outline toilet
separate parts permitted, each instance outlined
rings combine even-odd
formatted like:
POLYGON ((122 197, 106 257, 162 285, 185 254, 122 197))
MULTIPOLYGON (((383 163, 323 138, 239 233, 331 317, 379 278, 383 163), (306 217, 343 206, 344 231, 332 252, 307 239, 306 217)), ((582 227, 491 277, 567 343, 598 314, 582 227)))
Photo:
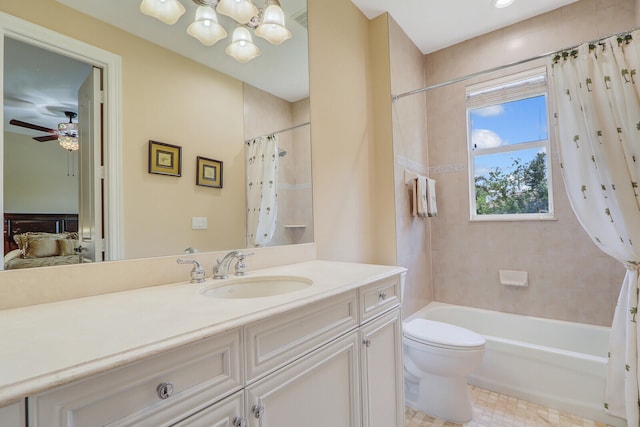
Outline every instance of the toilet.
POLYGON ((403 325, 404 374, 405 384, 405 400, 407 405, 419 411, 444 420, 456 423, 463 423, 472 420, 472 408, 467 383, 467 376, 480 365, 484 354, 485 341, 484 337, 472 331, 451 324, 420 318, 406 321, 403 325))

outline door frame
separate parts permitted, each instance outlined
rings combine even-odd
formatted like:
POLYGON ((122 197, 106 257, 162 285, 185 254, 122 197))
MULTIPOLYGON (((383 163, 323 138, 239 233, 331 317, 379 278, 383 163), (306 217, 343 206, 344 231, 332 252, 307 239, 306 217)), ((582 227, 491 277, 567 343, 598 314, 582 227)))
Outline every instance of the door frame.
MULTIPOLYGON (((122 154, 122 61, 120 56, 6 13, 0 11, 0 93, 4 93, 4 38, 9 37, 97 67, 103 70, 104 113, 103 117, 104 169, 104 216, 105 260, 117 260, 124 259, 123 205, 122 154)), ((4 172, 4 130, 0 135, 0 173, 4 172)), ((4 186, 0 185, 0 216, 3 215, 4 186)), ((4 123, 4 111, 0 108, 0 123, 4 123)))

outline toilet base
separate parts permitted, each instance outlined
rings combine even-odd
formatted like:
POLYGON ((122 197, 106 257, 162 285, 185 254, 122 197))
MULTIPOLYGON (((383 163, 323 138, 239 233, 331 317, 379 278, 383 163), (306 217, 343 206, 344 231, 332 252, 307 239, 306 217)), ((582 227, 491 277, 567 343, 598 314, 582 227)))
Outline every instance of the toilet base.
POLYGON ((406 403, 411 407, 419 411, 437 418, 456 423, 464 423, 472 420, 472 407, 466 377, 446 377, 430 374, 426 374, 420 379, 418 384, 412 383, 412 379, 405 378, 407 388, 413 389, 418 393, 406 393, 406 403))

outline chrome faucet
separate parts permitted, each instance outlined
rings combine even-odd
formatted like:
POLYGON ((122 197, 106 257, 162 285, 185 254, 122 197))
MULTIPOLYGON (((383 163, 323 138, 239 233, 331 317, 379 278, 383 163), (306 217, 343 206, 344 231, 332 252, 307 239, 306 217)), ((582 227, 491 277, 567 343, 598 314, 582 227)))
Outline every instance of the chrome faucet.
POLYGON ((178 258, 176 263, 182 264, 186 264, 193 263, 194 266, 190 273, 191 277, 191 283, 201 283, 205 282, 205 270, 203 269, 198 261, 190 259, 178 258))
POLYGON ((241 275, 245 275, 247 272, 247 267, 244 261, 246 257, 253 254, 253 252, 246 253, 246 254, 236 250, 237 251, 232 251, 226 254, 222 259, 218 258, 217 263, 214 267, 213 274, 213 279, 224 279, 228 278, 228 273, 231 261, 235 258, 237 262, 235 266, 235 274, 240 276, 241 275))

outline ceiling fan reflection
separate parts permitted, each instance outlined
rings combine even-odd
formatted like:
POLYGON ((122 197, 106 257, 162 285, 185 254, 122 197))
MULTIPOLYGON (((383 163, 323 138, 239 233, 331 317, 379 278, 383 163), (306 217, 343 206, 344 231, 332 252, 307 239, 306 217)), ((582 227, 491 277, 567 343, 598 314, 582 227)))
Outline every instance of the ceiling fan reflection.
POLYGON ((59 123, 57 130, 35 124, 14 119, 10 120, 9 124, 16 126, 22 127, 41 132, 47 133, 48 135, 33 137, 34 140, 41 142, 60 140, 61 144, 65 138, 74 139, 77 143, 78 131, 78 124, 71 120, 77 117, 77 113, 69 111, 64 111, 65 116, 69 118, 69 122, 59 123))

